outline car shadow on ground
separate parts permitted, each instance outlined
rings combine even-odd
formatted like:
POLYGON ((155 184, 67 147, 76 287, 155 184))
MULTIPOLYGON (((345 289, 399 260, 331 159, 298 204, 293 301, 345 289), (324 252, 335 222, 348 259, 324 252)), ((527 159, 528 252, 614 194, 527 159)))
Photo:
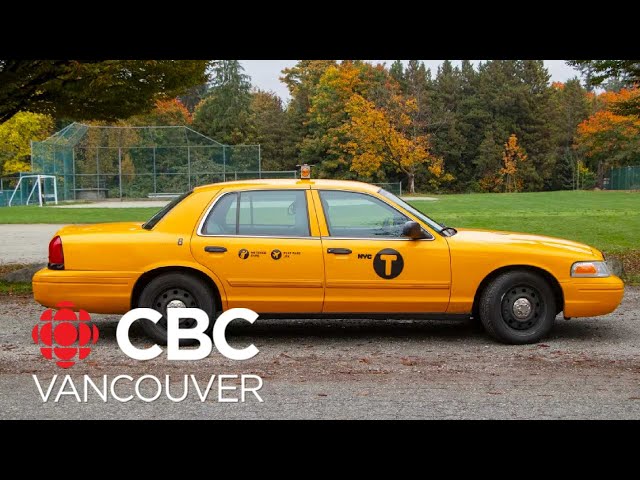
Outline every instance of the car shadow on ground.
MULTIPOLYGON (((303 340, 312 338, 325 339, 365 339, 404 338, 414 340, 428 339, 444 342, 458 342, 468 338, 493 341, 489 335, 480 329, 474 320, 385 320, 289 319, 259 319, 253 324, 241 321, 232 322, 227 328, 227 334, 230 340, 234 338, 247 338, 268 341, 299 339, 303 340)), ((547 339, 552 340, 583 340, 598 337, 614 342, 622 333, 608 322, 598 324, 596 320, 573 320, 567 321, 559 317, 556 321, 553 329, 547 339)), ((107 319, 96 319, 102 341, 115 343, 116 337, 117 318, 111 316, 107 319)), ((145 342, 145 336, 138 324, 134 322, 129 333, 132 340, 145 342)))

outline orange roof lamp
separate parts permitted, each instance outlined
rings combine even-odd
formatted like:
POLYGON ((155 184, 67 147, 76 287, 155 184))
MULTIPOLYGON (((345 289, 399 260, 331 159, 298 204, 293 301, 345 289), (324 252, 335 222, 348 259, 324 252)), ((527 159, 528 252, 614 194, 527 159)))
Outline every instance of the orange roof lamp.
POLYGON ((298 165, 300 168, 300 178, 306 180, 310 180, 311 178, 311 166, 307 164, 301 164, 303 165, 298 165))

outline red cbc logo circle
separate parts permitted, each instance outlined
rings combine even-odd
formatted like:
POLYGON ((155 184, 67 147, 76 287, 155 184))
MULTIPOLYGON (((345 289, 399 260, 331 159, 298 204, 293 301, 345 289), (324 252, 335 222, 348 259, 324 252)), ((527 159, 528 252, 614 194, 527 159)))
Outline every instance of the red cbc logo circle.
POLYGON ((43 356, 50 360, 56 360, 56 364, 64 369, 69 368, 75 364, 77 358, 83 361, 91 352, 91 345, 97 343, 99 332, 95 324, 91 323, 91 317, 87 311, 80 309, 77 314, 73 311, 74 304, 70 302, 61 302, 56 305, 59 310, 46 309, 39 318, 41 322, 35 325, 32 331, 32 336, 34 343, 43 345, 40 349, 43 356))

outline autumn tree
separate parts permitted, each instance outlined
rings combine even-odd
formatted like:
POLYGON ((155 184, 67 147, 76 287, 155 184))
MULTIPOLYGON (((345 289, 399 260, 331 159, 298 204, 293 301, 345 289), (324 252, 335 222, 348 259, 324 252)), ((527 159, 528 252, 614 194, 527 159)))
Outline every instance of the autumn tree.
POLYGON ((346 105, 354 94, 360 95, 364 98, 373 101, 382 102, 390 92, 390 88, 388 71, 381 65, 375 66, 363 61, 344 61, 339 64, 327 66, 320 78, 311 95, 307 122, 308 133, 300 145, 300 161, 317 165, 317 174, 337 178, 356 178, 350 167, 350 158, 340 146, 346 141, 342 128, 349 118, 346 105))
POLYGON ((515 134, 511 134, 508 140, 504 145, 503 158, 503 166, 500 171, 501 178, 501 182, 504 186, 504 192, 517 192, 523 189, 523 180, 518 174, 519 170, 527 159, 527 155, 523 148, 518 144, 518 140, 515 134))
POLYGON ((640 89, 624 89, 619 92, 604 92, 598 96, 597 101, 600 109, 583 122, 579 124, 577 129, 576 148, 585 158, 585 166, 596 172, 596 184, 599 188, 603 188, 604 175, 609 168, 634 164, 640 161, 640 117, 636 115, 621 115, 616 112, 617 105, 640 97, 640 89))
POLYGON ((0 124, 0 173, 6 175, 31 170, 30 160, 31 150, 30 145, 32 140, 36 141, 40 141, 48 137, 53 132, 53 119, 49 115, 26 112, 19 112, 5 122, 0 124))
POLYGON ((205 82, 208 61, 199 60, 0 60, 0 122, 6 121, 19 111, 29 111, 49 114, 73 120, 91 119, 112 121, 151 110, 158 99, 172 98, 185 92, 190 88, 205 82))
POLYGON ((155 107, 148 113, 135 116, 121 122, 123 125, 146 126, 173 126, 190 125, 193 121, 190 113, 182 102, 176 98, 161 100, 156 101, 155 107))
POLYGON ((419 165, 427 165, 432 175, 436 187, 440 181, 451 181, 451 176, 444 173, 442 161, 433 157, 429 151, 430 146, 426 136, 411 137, 410 133, 411 127, 410 115, 417 107, 414 99, 405 100, 397 96, 394 100, 394 108, 380 108, 358 94, 354 94, 347 103, 345 110, 350 120, 341 128, 347 140, 341 146, 345 152, 352 156, 351 169, 359 174, 370 178, 375 176, 386 163, 406 175, 410 193, 415 193, 415 176, 419 165))
MULTIPOLYGON (((629 88, 640 86, 640 60, 572 60, 567 62, 571 65, 579 69, 586 78, 587 85, 594 87, 603 86, 609 90, 619 90, 624 87, 629 88)), ((630 97, 618 100, 613 108, 614 112, 620 115, 640 115, 640 97, 636 96, 630 97)))

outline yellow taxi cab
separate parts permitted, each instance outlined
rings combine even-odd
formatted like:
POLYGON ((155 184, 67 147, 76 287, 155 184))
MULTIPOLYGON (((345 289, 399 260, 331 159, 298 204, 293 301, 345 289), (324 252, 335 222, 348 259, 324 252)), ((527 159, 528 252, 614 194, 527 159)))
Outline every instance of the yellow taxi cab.
MULTIPOLYGON (((49 266, 36 273, 33 282, 34 300, 49 308, 64 300, 93 313, 123 314, 135 307, 150 307, 165 315, 168 307, 196 307, 205 310, 213 320, 223 311, 235 307, 251 308, 263 317, 408 318, 439 318, 462 317, 478 319, 491 335, 504 343, 519 344, 537 342, 550 331, 558 312, 567 317, 590 317, 613 312, 623 297, 623 281, 610 273, 601 251, 583 244, 557 238, 519 233, 445 227, 396 196, 376 186, 359 182, 303 179, 234 181, 198 187, 171 202, 145 223, 112 223, 66 226, 56 233, 49 246, 49 266)), ((158 322, 142 321, 145 333, 158 342, 166 342, 166 319, 158 322)), ((186 329, 190 320, 183 320, 186 329)))

